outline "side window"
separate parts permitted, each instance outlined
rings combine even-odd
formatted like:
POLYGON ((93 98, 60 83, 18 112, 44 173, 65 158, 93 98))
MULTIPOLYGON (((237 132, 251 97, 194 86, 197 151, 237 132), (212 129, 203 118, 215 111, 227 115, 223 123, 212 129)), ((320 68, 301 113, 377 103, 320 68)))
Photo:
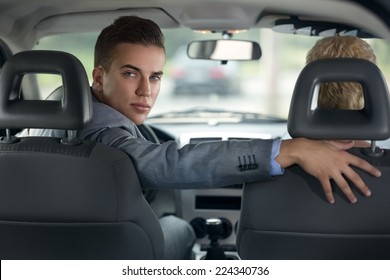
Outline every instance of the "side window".
MULTIPOLYGON (((36 50, 54 50, 67 52, 77 57, 82 62, 91 83, 92 78, 94 46, 99 32, 92 32, 90 33, 62 34, 48 36, 41 38, 34 48, 36 50)), ((45 99, 57 88, 62 85, 61 77, 57 75, 39 75, 35 77, 36 79, 37 90, 39 99, 45 99)))

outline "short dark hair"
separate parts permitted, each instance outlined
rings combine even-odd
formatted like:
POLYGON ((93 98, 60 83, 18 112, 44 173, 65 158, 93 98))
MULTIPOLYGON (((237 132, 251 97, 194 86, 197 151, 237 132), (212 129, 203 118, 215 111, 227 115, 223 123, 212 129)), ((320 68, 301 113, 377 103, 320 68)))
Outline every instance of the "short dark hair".
POLYGON ((111 64, 114 48, 121 43, 129 43, 145 45, 145 46, 152 45, 159 47, 165 50, 164 43, 164 36, 159 26, 151 20, 134 16, 123 16, 118 18, 110 25, 103 29, 98 37, 95 45, 94 62, 94 66, 97 67, 101 65, 104 69, 108 70, 111 64))

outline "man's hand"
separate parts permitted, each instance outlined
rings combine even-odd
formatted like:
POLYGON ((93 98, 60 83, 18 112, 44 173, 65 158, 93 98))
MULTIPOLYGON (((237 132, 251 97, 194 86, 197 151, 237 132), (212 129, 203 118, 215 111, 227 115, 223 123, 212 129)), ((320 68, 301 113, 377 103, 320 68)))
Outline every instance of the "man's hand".
POLYGON ((330 182, 332 178, 338 186, 352 203, 356 203, 357 199, 346 180, 347 177, 365 196, 370 196, 371 192, 361 178, 350 166, 354 166, 376 177, 382 176, 379 170, 364 160, 345 151, 354 145, 354 141, 347 141, 343 142, 335 141, 330 141, 310 140, 302 138, 297 138, 282 141, 279 154, 275 160, 280 164, 282 168, 286 168, 291 165, 296 164, 302 167, 305 171, 318 179, 322 185, 326 196, 330 204, 335 202, 330 182))

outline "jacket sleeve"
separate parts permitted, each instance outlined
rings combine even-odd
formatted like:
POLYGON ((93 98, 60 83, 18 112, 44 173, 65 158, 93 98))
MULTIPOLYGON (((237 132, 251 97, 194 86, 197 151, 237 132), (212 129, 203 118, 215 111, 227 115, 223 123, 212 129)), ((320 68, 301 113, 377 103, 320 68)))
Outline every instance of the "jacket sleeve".
POLYGON ((111 110, 104 112, 94 108, 94 113, 98 111, 102 118, 95 115, 92 122, 79 132, 80 137, 103 143, 120 149, 127 153, 133 161, 143 188, 160 189, 172 189, 215 188, 248 182, 266 180, 270 178, 270 168, 272 140, 263 140, 259 139, 206 142, 198 144, 189 144, 180 148, 175 141, 169 141, 162 144, 155 144, 144 139, 138 130, 135 124, 115 112, 115 116, 110 116, 111 110))

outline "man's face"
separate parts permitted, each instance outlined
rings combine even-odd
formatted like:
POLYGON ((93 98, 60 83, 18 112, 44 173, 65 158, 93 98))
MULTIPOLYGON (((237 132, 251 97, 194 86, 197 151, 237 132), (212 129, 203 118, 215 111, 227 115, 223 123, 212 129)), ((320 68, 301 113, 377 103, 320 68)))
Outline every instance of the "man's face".
POLYGON ((122 43, 116 46, 111 65, 107 72, 101 66, 94 69, 93 74, 94 83, 93 88, 95 95, 101 102, 112 107, 124 115, 138 125, 144 122, 153 106, 159 93, 163 68, 165 64, 165 53, 163 49, 156 46, 145 46, 137 44, 122 43))

